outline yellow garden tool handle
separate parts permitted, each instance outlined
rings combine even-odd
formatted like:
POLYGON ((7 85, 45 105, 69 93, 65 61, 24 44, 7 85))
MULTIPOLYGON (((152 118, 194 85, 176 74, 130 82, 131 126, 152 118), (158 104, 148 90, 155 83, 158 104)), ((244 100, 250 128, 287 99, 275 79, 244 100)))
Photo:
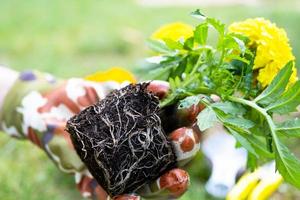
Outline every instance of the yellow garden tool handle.
POLYGON ((248 173, 242 176, 238 182, 227 195, 226 200, 242 200, 247 198, 251 192, 259 182, 259 177, 258 173, 254 173, 256 172, 252 173, 248 173))
POLYGON ((278 188, 283 181, 283 179, 281 175, 277 173, 275 173, 271 176, 261 176, 258 170, 252 173, 248 173, 241 177, 241 178, 238 182, 228 194, 225 200, 264 200, 269 198, 278 188))
POLYGON ((283 179, 281 175, 280 174, 276 174, 275 176, 270 179, 265 179, 261 180, 251 193, 248 199, 249 200, 263 200, 267 199, 276 191, 283 181, 283 179))

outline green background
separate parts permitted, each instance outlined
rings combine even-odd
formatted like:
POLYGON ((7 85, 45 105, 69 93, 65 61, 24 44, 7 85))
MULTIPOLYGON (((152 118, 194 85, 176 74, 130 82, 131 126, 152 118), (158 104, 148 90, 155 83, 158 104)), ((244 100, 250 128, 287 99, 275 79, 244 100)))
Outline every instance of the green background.
MULTIPOLYGON (((271 20, 281 27, 286 29, 292 45, 296 58, 300 59, 300 3, 291 0, 285 1, 263 1, 259 4, 254 6, 226 5, 212 7, 208 6, 186 6, 150 7, 139 5, 135 1, 125 0, 63 0, 25 0, 0 0, 0 63, 18 70, 35 69, 52 73, 60 77, 67 78, 73 76, 82 76, 117 65, 136 71, 140 60, 149 53, 144 41, 156 29, 163 24, 178 21, 194 24, 198 22, 189 16, 189 13, 197 8, 201 9, 206 15, 217 18, 228 24, 234 21, 241 20, 251 17, 264 17, 271 20)), ((0 199, 11 200, 19 199, 40 200, 54 200, 58 199, 71 200, 82 199, 74 184, 74 177, 66 175, 59 171, 55 167, 39 149, 27 142, 17 141, 1 134, 0 139, 0 199)), ((205 193, 199 177, 200 168, 194 167, 191 171, 193 179, 191 187, 188 192, 182 199, 211 199, 205 193)), ((281 193, 286 193, 284 198, 279 192, 272 199, 291 199, 300 198, 299 194, 289 187, 281 187, 281 193)))

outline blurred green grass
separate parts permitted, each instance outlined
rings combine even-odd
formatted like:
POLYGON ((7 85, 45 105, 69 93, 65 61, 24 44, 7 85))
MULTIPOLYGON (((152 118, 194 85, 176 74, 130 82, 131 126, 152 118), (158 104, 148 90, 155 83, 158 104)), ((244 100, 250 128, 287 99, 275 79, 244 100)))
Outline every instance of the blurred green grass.
MULTIPOLYGON (((0 64, 8 65, 17 70, 36 69, 49 72, 61 77, 81 76, 116 65, 123 66, 131 70, 136 70, 137 62, 147 54, 147 49, 144 44, 144 40, 157 28, 162 24, 177 21, 181 21, 193 24, 198 23, 188 15, 197 8, 189 6, 183 7, 143 7, 130 0, 80 0, 76 1, 68 0, 63 1, 57 0, 48 1, 44 0, 0 0, 0 64)), ((58 171, 55 167, 38 148, 26 142, 13 140, 1 133, 0 140, 0 199, 12 200, 17 199, 43 200, 62 199, 82 199, 74 186, 74 178, 58 171)), ((290 1, 278 4, 279 1, 270 1, 262 5, 249 7, 240 6, 202 7, 202 11, 207 15, 218 18, 227 23, 251 17, 264 17, 269 19, 286 29, 294 50, 295 57, 300 58, 300 42, 299 35, 300 7, 296 1, 290 1)), ((210 199, 205 193, 203 187, 196 177, 189 191, 182 199, 186 200, 193 199, 210 199)), ((194 168, 194 172, 198 170, 194 168)))

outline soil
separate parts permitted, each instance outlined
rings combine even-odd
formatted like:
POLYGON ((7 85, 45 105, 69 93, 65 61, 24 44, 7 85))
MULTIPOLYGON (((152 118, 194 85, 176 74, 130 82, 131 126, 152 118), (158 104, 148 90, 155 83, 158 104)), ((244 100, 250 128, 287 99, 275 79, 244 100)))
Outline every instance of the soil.
POLYGON ((128 193, 132 193, 145 184, 156 179, 166 171, 175 167, 176 163, 176 158, 171 145, 161 125, 161 121, 159 115, 159 100, 152 94, 146 91, 147 83, 141 84, 129 85, 119 90, 115 90, 104 99, 89 107, 70 119, 67 124, 67 131, 70 133, 73 143, 78 154, 98 183, 112 196, 128 193))

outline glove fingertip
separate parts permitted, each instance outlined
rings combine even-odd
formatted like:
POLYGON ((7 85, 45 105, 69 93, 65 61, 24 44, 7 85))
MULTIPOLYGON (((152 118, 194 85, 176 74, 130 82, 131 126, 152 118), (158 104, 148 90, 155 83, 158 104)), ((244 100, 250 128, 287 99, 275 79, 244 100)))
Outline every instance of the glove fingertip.
POLYGON ((166 173, 160 177, 158 181, 160 188, 166 190, 170 192, 169 196, 175 198, 177 198, 184 194, 188 187, 190 183, 190 181, 188 173, 181 169, 177 168, 172 170, 171 170, 166 173))
POLYGON ((160 99, 162 99, 166 97, 170 89, 170 87, 169 83, 165 81, 155 80, 150 82, 147 88, 148 91, 152 93, 160 99))
POLYGON ((119 195, 113 198, 113 200, 140 200, 140 197, 135 195, 136 194, 122 194, 124 195, 119 195))
POLYGON ((175 154, 176 154, 177 160, 179 166, 183 166, 189 162, 199 151, 200 147, 200 138, 195 129, 184 127, 177 129, 174 131, 169 135, 169 139, 171 140, 175 154))

